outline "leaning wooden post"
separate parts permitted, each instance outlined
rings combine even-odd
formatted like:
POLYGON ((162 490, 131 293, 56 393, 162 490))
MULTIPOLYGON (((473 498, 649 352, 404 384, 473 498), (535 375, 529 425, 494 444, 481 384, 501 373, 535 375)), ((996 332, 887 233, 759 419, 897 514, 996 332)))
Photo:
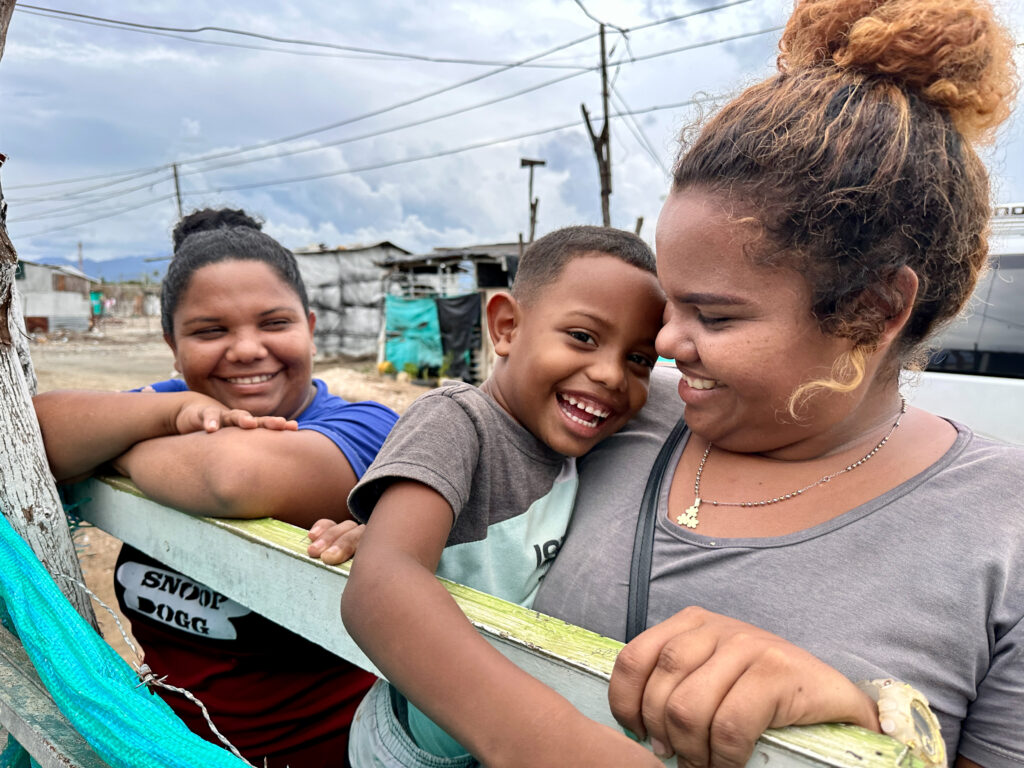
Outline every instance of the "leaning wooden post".
MULTIPOLYGON (((36 379, 29 353, 15 281, 17 256, 6 230, 6 204, 0 187, 0 405, 0 509, 51 574, 62 574, 84 584, 82 572, 47 460, 31 398, 36 388, 36 379)), ((89 596, 66 579, 56 578, 58 585, 78 612, 99 631, 89 596)), ((0 57, 2 57, 7 28, 15 5, 14 0, 0 0, 0 57)), ((6 158, 0 153, 0 166, 6 158)))

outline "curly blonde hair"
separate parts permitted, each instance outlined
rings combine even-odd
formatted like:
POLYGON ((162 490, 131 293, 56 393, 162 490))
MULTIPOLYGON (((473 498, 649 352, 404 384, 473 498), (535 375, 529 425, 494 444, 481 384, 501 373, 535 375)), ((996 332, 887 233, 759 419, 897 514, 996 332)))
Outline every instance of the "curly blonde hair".
POLYGON ((854 352, 837 361, 830 378, 803 384, 790 401, 791 414, 798 399, 819 388, 848 392, 863 380, 866 356, 876 348, 888 319, 905 310, 895 277, 905 265, 916 273, 920 285, 910 316, 892 351, 894 364, 902 368, 921 364, 928 338, 963 309, 987 260, 986 230, 990 211, 987 173, 972 145, 992 138, 996 127, 1009 115, 1017 84, 1010 38, 983 0, 800 0, 779 43, 778 74, 744 91, 707 122, 694 142, 679 155, 674 170, 674 190, 696 188, 733 199, 756 212, 765 233, 755 255, 759 262, 799 270, 811 289, 813 314, 823 332, 854 341, 854 352))

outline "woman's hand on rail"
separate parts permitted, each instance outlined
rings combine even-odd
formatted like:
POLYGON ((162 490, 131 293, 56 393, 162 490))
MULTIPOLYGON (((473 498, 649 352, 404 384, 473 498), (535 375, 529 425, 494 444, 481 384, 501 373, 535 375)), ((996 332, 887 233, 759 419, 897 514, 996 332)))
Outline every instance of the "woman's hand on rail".
POLYGON ((213 398, 197 393, 190 393, 192 397, 182 404, 174 418, 174 426, 176 434, 185 434, 202 431, 211 433, 225 427, 238 427, 244 429, 255 429, 260 428, 278 431, 294 431, 298 429, 297 422, 278 416, 255 416, 245 410, 228 408, 213 398))
POLYGON ((616 719, 638 736, 650 738, 655 751, 663 756, 678 755, 679 766, 743 767, 752 753, 755 741, 766 728, 827 722, 846 722, 879 731, 875 704, 839 672, 802 649, 777 636, 746 623, 691 606, 639 635, 623 649, 616 662, 609 687, 609 703, 616 719))
POLYGON ((320 519, 313 524, 308 534, 311 543, 307 549, 307 553, 310 557, 319 558, 327 564, 336 565, 351 559, 355 553, 366 526, 349 519, 339 523, 329 519, 320 519))

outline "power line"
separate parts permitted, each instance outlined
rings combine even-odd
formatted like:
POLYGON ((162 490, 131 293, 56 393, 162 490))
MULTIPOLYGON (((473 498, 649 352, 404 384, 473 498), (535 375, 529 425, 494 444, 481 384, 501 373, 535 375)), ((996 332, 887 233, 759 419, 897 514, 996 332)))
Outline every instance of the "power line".
POLYGON ((367 55, 298 50, 212 40, 206 40, 187 37, 183 35, 161 32, 135 29, 116 25, 71 18, 29 10, 24 10, 19 6, 15 8, 22 13, 38 17, 93 26, 103 28, 180 40, 195 44, 278 53, 300 56, 326 58, 340 58, 350 60, 372 60, 377 61, 388 60, 382 57, 367 55))
MULTIPOLYGON (((183 172, 182 176, 209 172, 226 168, 321 150, 370 138, 374 138, 400 130, 419 126, 513 98, 578 76, 586 72, 576 72, 499 97, 428 118, 415 121, 384 129, 346 138, 312 147, 303 147, 279 153, 269 157, 249 158, 183 172)), ((701 42, 633 58, 628 62, 647 60, 684 51, 777 31, 778 27, 701 42)), ((648 147, 648 151, 662 169, 667 172, 664 166, 653 147, 648 147)), ((75 191, 72 196, 97 188, 110 186, 122 182, 118 181, 84 190, 75 191)), ((44 213, 33 217, 25 216, 18 220, 25 221, 46 217, 44 213)), ((625 109, 623 113, 629 113, 629 109, 622 98, 621 94, 617 94, 625 109)), ((169 172, 170 164, 157 168, 169 172)), ((53 199, 68 199, 68 195, 64 195, 53 199)), ((643 144, 645 139, 638 136, 638 140, 643 144)), ((36 198, 36 201, 44 201, 48 198, 36 198)))
POLYGON ((111 218, 141 209, 161 202, 165 202, 174 200, 174 193, 157 198, 151 199, 141 204, 104 214, 92 215, 87 219, 38 232, 25 234, 19 236, 27 239, 47 235, 60 231, 76 228, 102 219, 111 218))
POLYGON ((144 184, 102 195, 95 195, 79 200, 75 204, 43 212, 8 218, 9 223, 25 222, 57 217, 71 211, 78 210, 94 205, 98 202, 104 202, 144 189, 151 188, 158 184, 172 180, 169 174, 167 177, 144 184))
MULTIPOLYGON (((305 153, 322 150, 370 138, 374 138, 409 128, 417 127, 515 98, 540 89, 569 80, 592 71, 594 67, 580 72, 576 72, 485 101, 422 119, 363 134, 348 137, 310 147, 301 147, 266 157, 251 158, 222 163, 181 173, 181 176, 195 175, 251 163, 273 160, 305 153)), ((82 193, 112 186, 159 171, 171 172, 169 164, 136 176, 120 177, 114 181, 59 195, 30 198, 13 198, 8 201, 14 204, 23 204, 72 199, 76 199, 82 193)), ((20 221, 29 220, 21 216, 20 221)), ((25 188, 30 185, 24 185, 18 188, 25 188)))
MULTIPOLYGON (((281 138, 262 142, 237 149, 197 156, 177 161, 181 166, 218 159, 257 150, 303 138, 370 118, 441 95, 500 73, 526 64, 590 40, 599 33, 592 33, 521 60, 425 94, 364 114, 281 138)), ((726 3, 668 17, 641 25, 625 31, 636 31, 683 20, 699 15, 746 3, 752 0, 733 0, 726 3)), ((671 53, 735 39, 750 35, 740 35, 717 41, 674 49, 670 51, 643 57, 633 60, 644 60, 671 53)), ((38 183, 33 187, 71 183, 68 179, 50 182, 38 183)), ((151 172, 170 167, 170 162, 155 169, 145 169, 151 172)), ((18 185, 8 190, 26 188, 30 185, 18 185)), ((82 180, 96 180, 104 176, 88 177, 82 180)), ((135 173, 133 171, 125 171, 118 175, 135 173)), ((752 34, 763 34, 766 30, 752 34)), ((33 9, 39 6, 25 6, 33 9)))
MULTIPOLYGON (((485 66, 508 66, 509 62, 448 57, 437 57, 407 52, 392 51, 296 38, 289 38, 249 31, 217 26, 204 26, 193 28, 171 27, 138 23, 25 4, 15 5, 16 10, 33 9, 25 12, 33 15, 137 32, 148 33, 158 32, 165 33, 173 32, 192 34, 212 31, 295 45, 323 48, 367 55, 377 60, 381 57, 399 60, 411 60, 435 63, 448 63, 485 66)), ((236 47, 246 47, 282 53, 301 53, 287 49, 263 48, 174 36, 185 41, 236 47)), ((551 65, 532 65, 537 66, 555 66, 551 65)))
POLYGON ((238 160, 205 167, 182 173, 183 176, 199 174, 250 163, 278 159, 284 157, 331 148, 371 138, 375 138, 409 128, 422 126, 443 119, 467 113, 483 107, 490 106, 563 82, 594 71, 596 67, 580 72, 571 74, 543 82, 514 92, 426 118, 378 130, 325 143, 312 147, 304 147, 277 153, 268 157, 238 160))
MULTIPOLYGON (((45 182, 39 182, 7 186, 8 191, 54 186, 108 179, 114 179, 109 183, 114 184, 139 178, 169 168, 170 163, 134 171, 125 171, 114 174, 110 173, 45 182)), ((96 188, 108 185, 100 185, 96 188)))
MULTIPOLYGON (((353 168, 338 169, 322 173, 268 180, 244 184, 194 190, 182 192, 186 196, 195 196, 283 185, 346 175, 369 172, 453 155, 519 140, 581 127, 579 119, 571 122, 502 138, 483 141, 417 156, 397 159, 353 168)), ((69 224, 24 235, 17 235, 27 239, 81 226, 103 218, 109 218, 160 202, 174 201, 174 193, 155 198, 141 204, 106 213, 69 224)), ((633 111, 628 114, 637 115, 686 107, 719 100, 721 96, 708 96, 670 104, 653 106, 633 111)), ((624 118, 628 113, 610 113, 610 118, 624 118)))
POLYGON ((620 93, 613 83, 611 87, 613 97, 621 104, 622 113, 625 117, 624 121, 640 145, 667 177, 672 175, 658 154, 656 150, 620 93))
POLYGON ((619 32, 625 36, 627 31, 622 27, 608 23, 594 16, 585 6, 581 0, 575 0, 576 4, 589 19, 597 24, 609 27, 619 32))
POLYGON ((751 32, 738 34, 719 38, 699 43, 686 45, 655 53, 634 57, 629 60, 629 63, 649 60, 663 56, 692 50, 742 39, 766 34, 784 29, 784 25, 779 25, 751 32))
MULTIPOLYGON (((559 51, 569 48, 597 37, 597 32, 559 45, 510 65, 506 65, 445 87, 353 117, 277 139, 260 142, 237 149, 211 153, 176 161, 180 165, 189 165, 241 154, 296 140, 378 116, 434 97, 483 80, 500 73, 559 51)), ((56 185, 64 182, 59 180, 47 183, 56 185)), ((159 167, 169 168, 171 163, 159 167)), ((121 174, 129 174, 135 171, 126 171, 121 174)), ((12 190, 17 187, 7 187, 12 190)))
MULTIPOLYGON (((395 126, 382 130, 344 138, 336 141, 311 147, 303 147, 266 157, 237 160, 181 173, 181 177, 211 172, 250 163, 273 160, 305 153, 322 150, 370 138, 374 138, 408 128, 420 126, 514 98, 548 86, 574 78, 591 70, 580 73, 574 73, 542 83, 482 102, 427 118, 395 126)), ((60 212, 78 209, 87 206, 91 200, 101 199, 105 201, 111 198, 139 190, 160 182, 169 180, 169 176, 153 182, 104 195, 94 195, 87 198, 82 204, 44 213, 26 215, 10 219, 9 222, 25 222, 46 218, 50 218, 60 212)), ((8 200, 14 205, 72 199, 79 199, 80 193, 113 185, 114 182, 75 192, 73 195, 8 200)), ((170 173, 169 166, 160 168, 170 173)))
POLYGON ((711 6, 687 13, 675 15, 625 29, 625 32, 634 32, 690 18, 696 16, 715 11, 744 4, 752 1, 750 0, 732 0, 729 2, 723 3, 715 6, 711 6))
POLYGON ((136 176, 96 185, 67 193, 31 198, 14 198, 9 200, 16 205, 34 205, 39 203, 104 199, 145 188, 169 180, 172 166, 160 166, 159 171, 163 171, 166 175, 162 178, 152 180, 138 186, 123 190, 118 190, 106 193, 95 194, 97 190, 104 189, 136 179, 151 175, 153 173, 140 174, 136 176))

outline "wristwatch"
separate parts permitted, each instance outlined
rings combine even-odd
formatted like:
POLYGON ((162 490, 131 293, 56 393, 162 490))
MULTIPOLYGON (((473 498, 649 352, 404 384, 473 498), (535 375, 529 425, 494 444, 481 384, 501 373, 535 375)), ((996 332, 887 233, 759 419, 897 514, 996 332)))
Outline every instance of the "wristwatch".
POLYGON ((923 694, 906 683, 890 678, 859 681, 856 685, 877 703, 879 722, 883 733, 907 745, 912 753, 930 765, 947 766, 945 745, 940 732, 940 725, 923 694))

